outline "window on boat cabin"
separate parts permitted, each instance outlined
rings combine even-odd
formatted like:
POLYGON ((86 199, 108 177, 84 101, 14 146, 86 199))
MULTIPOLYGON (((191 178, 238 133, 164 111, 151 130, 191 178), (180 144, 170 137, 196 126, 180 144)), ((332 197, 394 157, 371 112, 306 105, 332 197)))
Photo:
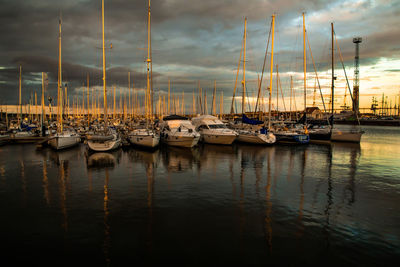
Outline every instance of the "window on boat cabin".
POLYGON ((201 125, 197 127, 197 131, 200 131, 204 129, 208 129, 207 125, 201 125))
POLYGON ((219 129, 228 128, 223 124, 212 124, 208 126, 210 127, 208 128, 213 129, 219 129))

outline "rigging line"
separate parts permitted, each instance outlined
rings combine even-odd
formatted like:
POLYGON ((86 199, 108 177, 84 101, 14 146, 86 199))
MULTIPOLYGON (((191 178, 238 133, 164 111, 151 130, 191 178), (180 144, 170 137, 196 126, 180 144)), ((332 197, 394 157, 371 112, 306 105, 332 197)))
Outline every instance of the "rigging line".
POLYGON ((277 77, 280 88, 282 100, 284 108, 284 111, 287 112, 285 101, 283 93, 282 86, 279 74, 278 77, 277 77))
MULTIPOLYGON (((330 49, 329 46, 329 41, 330 40, 326 39, 323 45, 321 50, 320 61, 316 66, 316 69, 324 68, 324 62, 329 62, 329 57, 328 53, 324 52, 330 49)), ((324 89, 322 85, 321 90, 326 89, 325 87, 324 89)), ((327 78, 322 78, 325 79, 327 78)), ((330 91, 330 86, 329 89, 330 91)))
POLYGON ((272 21, 271 19, 271 24, 269 32, 268 39, 267 43, 266 50, 264 58, 264 61, 262 69, 260 81, 258 87, 258 94, 255 107, 255 113, 257 113, 257 109, 260 96, 260 94, 262 86, 263 76, 265 68, 266 61, 268 52, 268 50, 270 39, 272 28, 272 21))
MULTIPOLYGON (((247 101, 248 108, 249 112, 251 110, 250 101, 247 101)), ((246 91, 245 89, 247 99, 249 100, 248 91, 246 86, 246 91)))
POLYGON ((235 96, 236 92, 237 84, 239 73, 241 58, 243 50, 244 40, 244 33, 243 36, 241 50, 239 58, 237 71, 235 84, 234 89, 232 100, 230 113, 233 114, 234 112, 234 105, 235 103, 235 108, 237 112, 237 105, 235 100, 235 96))
MULTIPOLYGON (((247 45, 247 50, 248 52, 246 54, 246 62, 250 62, 251 64, 250 63, 251 68, 247 68, 247 73, 249 73, 249 70, 253 69, 257 76, 259 77, 259 73, 258 75, 257 70, 258 69, 255 64, 254 55, 253 57, 254 51, 253 50, 250 42, 247 42, 246 47, 247 45)), ((249 31, 246 31, 246 40, 250 40, 249 35, 249 31)), ((248 109, 250 113, 252 110, 251 104, 247 106, 250 108, 248 109)), ((246 84, 250 81, 246 79, 246 84)), ((248 89, 249 89, 246 85, 246 93, 248 89)), ((252 90, 253 96, 254 94, 254 90, 252 90)), ((249 99, 248 94, 246 94, 248 99, 249 99)), ((258 82, 255 83, 258 84, 258 82)), ((249 80, 252 81, 254 80, 249 80)), ((257 88, 257 85, 256 86, 257 88)))
MULTIPOLYGON (((299 66, 298 57, 296 56, 299 52, 300 50, 299 46, 300 46, 299 38, 300 34, 300 30, 302 30, 302 27, 300 22, 299 20, 299 24, 297 26, 297 30, 295 46, 293 50, 293 54, 294 60, 292 61, 296 62, 294 64, 295 73, 299 72, 299 66)), ((298 86, 294 86, 293 89, 293 94, 294 104, 296 112, 297 112, 296 93, 296 87, 298 86)), ((296 80, 294 83, 298 84, 297 83, 297 78, 296 80)))
POLYGON ((326 112, 326 108, 322 92, 317 71, 316 68, 315 63, 311 49, 310 43, 309 41, 308 34, 306 31, 306 37, 309 49, 309 50, 313 64, 314 69, 318 85, 324 109, 325 114, 326 112))
MULTIPOLYGON (((350 87, 347 75, 343 61, 343 60, 341 52, 336 36, 335 32, 334 30, 334 35, 339 54, 341 62, 345 76, 347 84, 349 91, 350 96, 353 104, 354 106, 354 100, 350 87)), ((359 113, 356 110, 355 114, 359 125, 360 127, 360 121, 357 113, 359 113)))

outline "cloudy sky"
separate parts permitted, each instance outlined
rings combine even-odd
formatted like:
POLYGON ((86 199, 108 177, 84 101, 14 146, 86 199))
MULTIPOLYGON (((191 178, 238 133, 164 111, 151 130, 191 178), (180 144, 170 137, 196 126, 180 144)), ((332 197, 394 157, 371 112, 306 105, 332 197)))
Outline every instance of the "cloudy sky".
MULTIPOLYGON (((172 91, 176 94, 185 92, 185 102, 189 108, 193 90, 197 92, 198 82, 210 97, 216 80, 218 94, 223 92, 225 110, 229 109, 234 87, 244 28, 244 18, 247 17, 246 79, 249 100, 255 95, 257 78, 261 74, 272 14, 276 14, 273 90, 273 99, 276 99, 276 64, 278 64, 280 82, 285 103, 280 94, 279 109, 289 109, 290 75, 293 79, 297 108, 303 107, 303 57, 302 12, 305 12, 306 29, 311 48, 307 53, 307 104, 312 105, 314 98, 315 74, 311 58, 312 51, 325 100, 329 102, 330 72, 330 22, 334 23, 336 35, 351 87, 353 86, 354 66, 354 45, 351 38, 359 36, 363 38, 360 48, 360 79, 361 107, 369 107, 373 96, 388 95, 394 104, 400 89, 400 30, 398 26, 400 14, 400 1, 380 0, 320 0, 293 1, 289 0, 152 0, 152 43, 154 86, 155 95, 165 94, 170 78, 172 91)), ((68 83, 70 97, 75 94, 81 96, 83 86, 86 86, 86 74, 90 73, 90 84, 102 91, 101 10, 101 0, 0 0, 1 5, 0 14, 0 103, 15 104, 18 100, 18 67, 22 65, 22 79, 23 101, 27 102, 33 91, 40 92, 40 72, 48 72, 50 79, 48 94, 56 98, 58 55, 58 22, 61 13, 62 21, 62 46, 63 80, 68 83)), ((107 51, 107 85, 117 87, 117 93, 126 93, 128 85, 128 71, 138 93, 145 87, 146 71, 145 63, 147 42, 147 0, 105 0, 105 26, 106 46, 112 45, 112 49, 107 51)), ((338 77, 335 104, 343 106, 346 82, 339 56, 336 56, 336 71, 338 77)), ((269 84, 269 65, 270 55, 268 54, 263 83, 263 91, 269 84)), ((317 90, 316 104, 321 105, 321 98, 317 90)), ((241 71, 238 85, 240 97, 241 71)), ((347 105, 351 100, 347 95, 347 105)))

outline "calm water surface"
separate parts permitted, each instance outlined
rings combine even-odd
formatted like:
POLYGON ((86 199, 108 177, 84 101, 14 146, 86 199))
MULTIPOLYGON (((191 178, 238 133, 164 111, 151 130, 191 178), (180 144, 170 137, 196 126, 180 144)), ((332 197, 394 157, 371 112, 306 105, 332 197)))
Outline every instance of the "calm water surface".
POLYGON ((342 144, 296 146, 282 145, 263 147, 244 145, 225 146, 203 145, 191 150, 168 147, 162 147, 154 152, 131 149, 105 153, 87 154, 85 145, 62 152, 55 152, 50 149, 36 150, 34 145, 9 145, 0 147, 0 233, 2 262, 11 264, 22 263, 59 266, 76 264, 111 265, 170 263, 204 264, 217 263, 252 263, 299 264, 304 263, 368 265, 383 265, 400 263, 400 127, 363 127, 366 132, 360 145, 342 144))

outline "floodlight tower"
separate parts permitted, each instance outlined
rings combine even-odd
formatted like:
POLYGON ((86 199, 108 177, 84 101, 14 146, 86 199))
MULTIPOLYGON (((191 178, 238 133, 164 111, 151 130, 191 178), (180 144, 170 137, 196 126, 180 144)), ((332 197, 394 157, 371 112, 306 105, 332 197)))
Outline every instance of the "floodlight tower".
POLYGON ((353 94, 353 112, 357 114, 358 114, 359 110, 359 45, 362 41, 362 38, 360 37, 355 37, 357 38, 353 38, 353 44, 354 42, 356 47, 355 52, 355 66, 354 75, 353 94))

